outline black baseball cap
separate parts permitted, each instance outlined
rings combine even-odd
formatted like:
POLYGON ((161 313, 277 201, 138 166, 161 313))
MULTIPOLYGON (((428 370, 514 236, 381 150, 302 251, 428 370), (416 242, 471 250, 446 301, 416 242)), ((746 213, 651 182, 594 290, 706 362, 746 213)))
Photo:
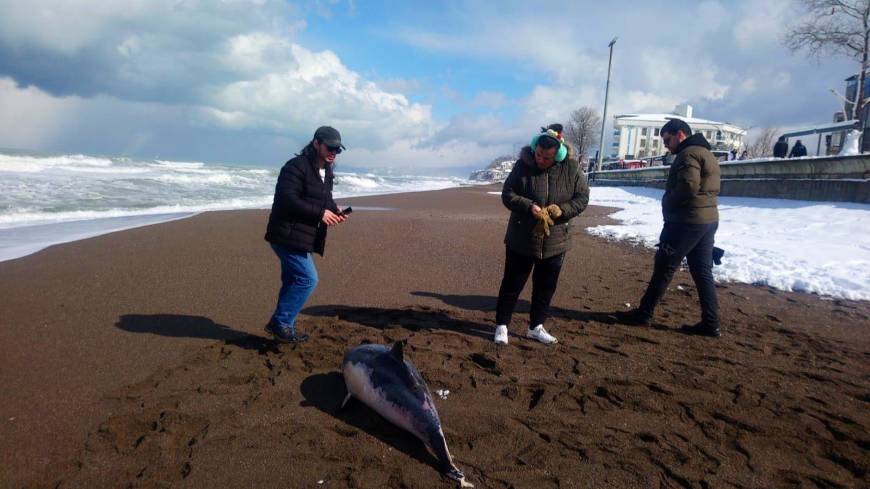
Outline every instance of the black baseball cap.
POLYGON ((332 127, 328 126, 321 126, 315 131, 314 138, 329 147, 341 147, 342 149, 346 149, 342 143, 339 131, 332 127))

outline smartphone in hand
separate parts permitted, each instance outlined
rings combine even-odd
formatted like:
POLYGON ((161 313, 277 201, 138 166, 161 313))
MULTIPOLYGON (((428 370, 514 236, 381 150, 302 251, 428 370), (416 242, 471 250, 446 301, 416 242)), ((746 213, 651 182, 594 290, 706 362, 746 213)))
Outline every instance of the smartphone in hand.
POLYGON ((340 215, 348 215, 352 213, 353 211, 352 207, 350 206, 348 206, 348 207, 340 211, 340 215))

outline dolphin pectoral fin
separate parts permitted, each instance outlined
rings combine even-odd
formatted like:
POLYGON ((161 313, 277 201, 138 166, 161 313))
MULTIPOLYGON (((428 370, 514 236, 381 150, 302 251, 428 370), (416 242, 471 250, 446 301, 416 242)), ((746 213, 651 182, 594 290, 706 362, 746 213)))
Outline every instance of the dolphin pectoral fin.
POLYGON ((347 404, 350 399, 351 399, 352 395, 350 392, 348 392, 341 405, 339 408, 339 410, 343 410, 347 404))
POLYGON ((400 362, 404 362, 404 354, 403 350, 406 342, 406 340, 400 340, 395 342, 392 348, 389 353, 393 357, 400 362))

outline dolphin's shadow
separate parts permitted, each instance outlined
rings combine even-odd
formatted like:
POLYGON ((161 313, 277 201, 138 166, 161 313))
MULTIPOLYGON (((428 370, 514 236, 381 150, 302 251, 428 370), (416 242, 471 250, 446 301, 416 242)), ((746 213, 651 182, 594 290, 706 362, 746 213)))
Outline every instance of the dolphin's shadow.
MULTIPOLYGON (((343 377, 338 371, 324 374, 313 374, 302 381, 300 391, 304 398, 300 405, 304 407, 314 407, 327 414, 376 438, 422 463, 430 466, 440 473, 439 462, 423 443, 412 434, 394 425, 367 406, 355 399, 351 399, 342 410, 341 404, 347 393, 343 377)), ((354 443, 353 438, 356 434, 347 434, 348 443, 354 443)))
POLYGON ((458 319, 443 311, 412 309, 398 309, 348 306, 339 305, 310 306, 302 311, 306 315, 325 317, 335 316, 342 320, 361 324, 365 326, 381 329, 401 328, 412 331, 429 330, 444 330, 453 331, 490 340, 494 331, 493 326, 473 321, 458 319))

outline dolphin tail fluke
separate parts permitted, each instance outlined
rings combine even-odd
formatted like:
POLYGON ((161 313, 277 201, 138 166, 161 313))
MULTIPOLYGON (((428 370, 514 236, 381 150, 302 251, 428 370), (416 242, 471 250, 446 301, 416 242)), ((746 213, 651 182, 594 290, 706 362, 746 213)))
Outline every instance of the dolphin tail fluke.
POLYGON ((434 451, 441 465, 441 470, 445 476, 456 481, 464 488, 474 486, 466 481, 464 474, 461 470, 454 465, 452 458, 447 447, 443 432, 440 427, 436 430, 430 431, 430 446, 434 451))

